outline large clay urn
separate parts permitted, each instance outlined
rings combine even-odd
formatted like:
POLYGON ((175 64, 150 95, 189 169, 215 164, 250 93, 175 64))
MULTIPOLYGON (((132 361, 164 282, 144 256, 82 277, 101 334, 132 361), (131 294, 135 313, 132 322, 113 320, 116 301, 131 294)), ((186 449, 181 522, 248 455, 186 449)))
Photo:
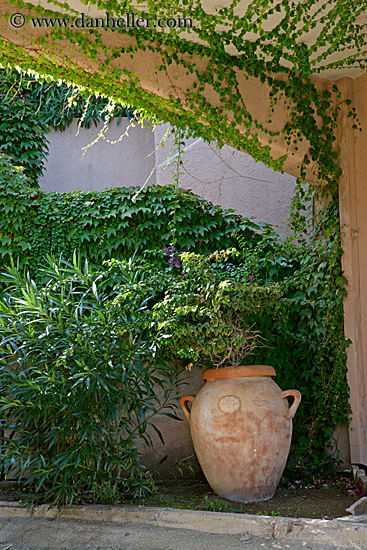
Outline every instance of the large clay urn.
POLYGON ((201 377, 207 381, 196 396, 183 396, 180 402, 190 426, 194 449, 207 480, 215 493, 231 501, 246 502, 264 501, 273 497, 288 458, 292 432, 292 421, 301 399, 301 393, 296 390, 282 391, 272 379, 276 374, 274 368, 270 366, 259 365, 212 369, 206 370, 201 377), (290 408, 286 398, 291 396, 295 399, 290 408), (192 402, 191 412, 187 407, 188 400, 192 402))

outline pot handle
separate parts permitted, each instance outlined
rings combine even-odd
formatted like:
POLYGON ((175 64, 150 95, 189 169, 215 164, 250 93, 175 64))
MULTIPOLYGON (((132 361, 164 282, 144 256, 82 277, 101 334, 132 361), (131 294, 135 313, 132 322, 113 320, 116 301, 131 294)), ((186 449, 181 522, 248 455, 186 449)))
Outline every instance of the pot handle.
POLYGON ((298 407, 301 400, 301 393, 297 390, 286 390, 281 393, 281 398, 285 398, 290 396, 294 397, 294 401, 288 411, 288 418, 292 419, 295 415, 298 407))
POLYGON ((187 401, 188 402, 192 402, 193 404, 195 397, 193 396, 182 396, 180 399, 180 405, 185 415, 188 422, 190 423, 190 412, 186 406, 187 401))

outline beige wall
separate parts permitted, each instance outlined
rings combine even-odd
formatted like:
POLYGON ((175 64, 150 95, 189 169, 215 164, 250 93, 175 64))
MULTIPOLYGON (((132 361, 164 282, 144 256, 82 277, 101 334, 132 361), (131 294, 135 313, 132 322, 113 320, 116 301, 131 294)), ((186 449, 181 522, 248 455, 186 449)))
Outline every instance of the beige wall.
POLYGON ((151 129, 143 129, 139 126, 128 129, 129 135, 124 137, 120 142, 113 144, 107 141, 116 141, 127 130, 129 123, 128 118, 123 118, 118 126, 114 120, 105 134, 106 139, 100 138, 97 143, 87 149, 83 156, 83 149, 93 142, 98 136, 104 124, 100 124, 97 128, 93 125, 88 130, 81 128, 78 133, 78 125, 76 120, 63 132, 52 130, 47 137, 49 141, 49 154, 46 164, 44 174, 39 183, 41 188, 47 191, 60 192, 78 190, 86 191, 95 190, 100 190, 110 187, 129 186, 142 184, 148 177, 154 165, 154 157, 147 156, 154 150, 154 135, 151 129))
MULTIPOLYGON (((149 185, 154 184, 165 185, 173 182, 172 169, 167 159, 173 146, 173 137, 169 138, 164 147, 159 144, 169 125, 163 125, 154 130, 137 126, 130 129, 129 134, 117 143, 111 144, 106 140, 115 141, 125 132, 129 122, 124 118, 118 126, 113 122, 105 137, 87 149, 83 156, 83 148, 95 140, 101 127, 79 130, 76 121, 64 132, 52 132, 48 135, 49 143, 49 154, 44 175, 40 181, 41 188, 48 191, 92 190, 118 186, 141 186, 148 180, 149 185)), ((279 228, 283 236, 289 233, 286 223, 295 183, 295 177, 275 172, 261 163, 257 163, 247 154, 225 145, 221 150, 198 139, 189 138, 182 153, 183 173, 180 177, 180 186, 189 189, 215 204, 232 209, 244 216, 253 217, 259 222, 267 222, 279 228)))
POLYGON ((148 447, 143 451, 144 463, 149 467, 154 466, 165 457, 167 457, 162 466, 163 469, 171 467, 186 458, 194 454, 189 425, 179 404, 179 398, 184 395, 189 395, 196 396, 204 382, 201 378, 204 369, 200 369, 196 367, 189 371, 184 371, 180 372, 179 377, 184 383, 177 388, 177 392, 173 397, 171 403, 176 404, 177 408, 175 414, 179 417, 180 421, 163 416, 158 416, 154 419, 154 423, 163 435, 164 445, 153 429, 148 430, 154 444, 153 447, 148 447))
MULTIPOLYGON (((186 140, 182 155, 183 167, 180 179, 180 186, 186 189, 190 189, 209 201, 234 210, 243 216, 252 217, 258 222, 267 222, 278 228, 283 236, 289 233, 287 222, 291 200, 294 190, 296 180, 292 175, 275 172, 260 162, 256 162, 251 156, 226 145, 221 149, 207 143, 200 138, 191 138, 186 140)), ((168 152, 172 147, 174 137, 170 137, 164 149, 160 151, 157 167, 157 183, 163 186, 172 181, 171 169, 166 169, 168 152)), ((165 125, 158 128, 155 133, 156 146, 159 152, 159 142, 169 125, 165 125)))

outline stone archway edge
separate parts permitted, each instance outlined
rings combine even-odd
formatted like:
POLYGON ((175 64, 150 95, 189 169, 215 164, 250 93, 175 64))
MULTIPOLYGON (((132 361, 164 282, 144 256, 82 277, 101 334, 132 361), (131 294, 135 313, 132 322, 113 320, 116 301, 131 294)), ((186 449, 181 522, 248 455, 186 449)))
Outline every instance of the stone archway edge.
POLYGON ((367 515, 359 516, 359 521, 349 517, 332 520, 323 520, 300 518, 257 516, 246 514, 211 512, 139 506, 116 506, 104 505, 74 506, 63 509, 59 512, 57 507, 50 507, 46 504, 29 509, 22 507, 16 502, 0 501, 0 518, 32 518, 54 520, 58 519, 79 520, 94 522, 106 522, 126 524, 137 524, 174 529, 182 529, 204 533, 227 535, 246 535, 298 542, 312 542, 349 549, 353 548, 361 550, 367 548, 367 522, 367 515))

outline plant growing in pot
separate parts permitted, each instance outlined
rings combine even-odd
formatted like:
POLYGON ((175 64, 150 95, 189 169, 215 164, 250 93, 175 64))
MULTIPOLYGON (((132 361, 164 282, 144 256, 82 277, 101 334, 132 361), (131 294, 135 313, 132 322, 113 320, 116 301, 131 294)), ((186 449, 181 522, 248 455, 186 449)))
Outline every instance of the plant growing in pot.
POLYGON ((166 353, 177 354, 189 368, 195 363, 209 367, 201 376, 206 382, 196 397, 184 395, 179 401, 189 423, 195 451, 208 482, 215 493, 232 501, 247 502, 262 501, 272 498, 284 469, 290 448, 292 429, 292 421, 302 396, 297 390, 282 391, 272 379, 276 374, 272 366, 264 365, 244 365, 244 359, 259 345, 264 345, 261 334, 245 322, 246 313, 256 308, 275 307, 280 294, 278 285, 259 286, 247 281, 242 283, 219 278, 213 265, 213 257, 205 258, 192 254, 184 256, 184 274, 181 282, 175 283, 166 293, 164 301, 155 307, 156 319, 160 320, 160 328, 166 328, 166 353), (290 409, 286 397, 293 397, 294 401, 290 409), (191 411, 187 407, 188 402, 192 403, 191 411))

